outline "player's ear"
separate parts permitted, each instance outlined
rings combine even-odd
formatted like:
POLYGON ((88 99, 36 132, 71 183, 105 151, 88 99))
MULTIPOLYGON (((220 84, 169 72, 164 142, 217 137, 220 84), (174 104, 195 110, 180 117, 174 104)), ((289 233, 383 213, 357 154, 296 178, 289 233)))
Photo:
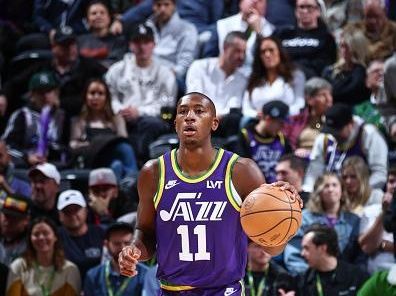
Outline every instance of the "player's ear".
POLYGON ((213 130, 211 131, 216 131, 219 125, 219 120, 216 116, 213 120, 211 129, 213 130))

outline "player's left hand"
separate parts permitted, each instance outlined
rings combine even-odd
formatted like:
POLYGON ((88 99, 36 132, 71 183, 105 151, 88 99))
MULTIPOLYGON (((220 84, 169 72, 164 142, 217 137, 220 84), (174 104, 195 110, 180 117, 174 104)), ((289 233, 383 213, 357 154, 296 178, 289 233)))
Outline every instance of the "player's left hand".
POLYGON ((279 187, 282 190, 287 190, 291 192, 293 197, 298 200, 299 203, 301 208, 303 208, 303 201, 298 193, 297 189, 294 186, 287 182, 283 181, 276 181, 276 182, 269 184, 265 184, 267 185, 279 187))

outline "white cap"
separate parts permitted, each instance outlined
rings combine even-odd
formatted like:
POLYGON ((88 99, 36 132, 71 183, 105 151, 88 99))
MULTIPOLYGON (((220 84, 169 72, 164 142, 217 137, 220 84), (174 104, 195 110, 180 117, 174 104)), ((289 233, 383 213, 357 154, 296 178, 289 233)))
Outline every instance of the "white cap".
POLYGON ((35 172, 39 172, 41 173, 48 178, 53 179, 54 179, 57 184, 59 185, 60 183, 61 177, 59 172, 55 166, 53 164, 49 163, 43 163, 37 165, 29 171, 29 177, 31 177, 35 172))
POLYGON ((89 175, 89 186, 106 185, 110 185, 117 186, 117 182, 116 177, 114 173, 111 169, 107 168, 99 168, 91 171, 89 175))
POLYGON ((61 211, 62 210, 66 207, 70 205, 78 205, 85 208, 87 205, 85 199, 80 191, 76 190, 67 190, 62 192, 59 196, 57 205, 57 209, 61 211))

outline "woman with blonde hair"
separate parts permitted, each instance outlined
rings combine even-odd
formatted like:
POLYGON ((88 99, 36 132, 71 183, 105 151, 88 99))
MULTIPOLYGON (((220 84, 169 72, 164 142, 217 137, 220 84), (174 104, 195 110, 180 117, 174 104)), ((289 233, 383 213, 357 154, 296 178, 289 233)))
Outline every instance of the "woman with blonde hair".
POLYGON ((298 232, 289 242, 285 249, 284 254, 285 265, 288 270, 293 273, 303 273, 307 268, 307 264, 301 256, 301 241, 305 231, 309 226, 315 223, 323 224, 328 226, 334 228, 337 233, 341 257, 345 260, 351 263, 361 262, 363 254, 360 249, 358 242, 360 219, 358 216, 346 210, 346 207, 342 193, 341 180, 335 173, 325 173, 316 180, 313 192, 302 215, 302 223, 298 232))
POLYGON ((47 217, 38 217, 29 225, 27 236, 27 248, 25 254, 11 263, 7 283, 6 296, 75 296, 80 295, 81 285, 80 273, 76 265, 65 259, 64 253, 55 223, 47 217))
POLYGON ((346 159, 343 163, 341 171, 341 175, 346 206, 350 211, 360 216, 362 215, 363 209, 365 207, 374 204, 380 204, 382 201, 383 191, 379 189, 374 189, 369 186, 369 175, 370 177, 368 166, 362 158, 358 156, 353 156, 346 159))
POLYGON ((370 92, 365 83, 366 79, 366 70, 368 58, 368 42, 363 32, 358 30, 345 29, 341 35, 339 45, 339 60, 333 65, 326 67, 322 73, 322 77, 329 81, 333 88, 333 93, 334 103, 344 103, 353 106, 362 102, 368 99, 370 95, 370 92))

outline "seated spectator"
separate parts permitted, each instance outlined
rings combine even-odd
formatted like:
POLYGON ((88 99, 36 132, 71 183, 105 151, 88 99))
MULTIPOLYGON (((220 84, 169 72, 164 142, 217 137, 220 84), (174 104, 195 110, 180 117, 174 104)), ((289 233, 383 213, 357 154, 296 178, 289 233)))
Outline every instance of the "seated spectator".
POLYGON ((104 0, 94 0, 89 2, 86 18, 90 33, 81 35, 77 39, 80 56, 88 58, 93 58, 100 62, 104 67, 109 68, 114 63, 122 59, 124 54, 127 52, 127 43, 123 36, 119 35, 113 35, 110 31, 111 18, 109 8, 104 0))
POLYGON ((65 257, 77 265, 83 281, 88 270, 93 267, 99 264, 101 259, 104 236, 104 232, 101 227, 87 223, 87 204, 81 192, 74 190, 65 190, 59 196, 57 207, 59 214, 59 218, 62 225, 59 230, 60 239, 62 242, 64 247, 65 257))
POLYGON ((365 208, 361 220, 359 242, 363 251, 368 255, 368 271, 371 273, 381 270, 388 270, 395 262, 394 251, 394 237, 392 233, 385 230, 384 227, 384 218, 386 211, 390 208, 396 187, 396 169, 392 167, 389 171, 385 194, 383 196, 382 203, 373 204, 365 208))
POLYGON ((250 242, 248 246, 248 261, 246 274, 244 280, 246 295, 278 295, 278 290, 281 289, 285 292, 294 287, 290 284, 293 282, 292 276, 288 275, 286 270, 275 262, 271 260, 272 256, 264 251, 263 247, 254 242, 250 242))
POLYGON ((259 0, 255 1, 247 0, 241 0, 239 3, 239 13, 222 19, 218 20, 216 24, 216 31, 208 42, 206 47, 204 50, 204 56, 217 56, 222 52, 224 41, 228 33, 232 31, 240 31, 245 33, 248 39, 247 42, 246 57, 243 71, 247 76, 250 74, 253 61, 254 48, 256 43, 257 36, 269 37, 273 33, 274 27, 264 16, 266 13, 267 0, 259 0))
POLYGON ((322 74, 323 77, 330 82, 333 88, 333 94, 334 102, 347 104, 353 106, 366 100, 369 98, 369 91, 366 86, 367 45, 367 41, 363 33, 359 31, 344 30, 341 35, 339 47, 340 49, 339 60, 334 64, 325 68, 322 74))
POLYGON ((319 134, 323 124, 326 110, 333 105, 332 86, 324 79, 317 77, 313 77, 306 82, 304 87, 305 107, 297 114, 293 116, 290 116, 283 129, 286 137, 290 142, 294 150, 296 155, 305 159, 309 159, 309 155, 313 146, 315 139, 319 134))
POLYGON ((79 57, 78 53, 77 38, 73 30, 69 27, 65 27, 57 30, 52 41, 51 45, 53 56, 53 67, 60 83, 60 95, 61 107, 66 111, 68 116, 74 116, 80 113, 83 104, 81 94, 88 80, 92 78, 96 78, 101 77, 107 69, 94 60, 79 57))
POLYGON ((155 45, 153 32, 151 28, 141 24, 136 26, 131 30, 129 38, 129 46, 133 54, 126 54, 123 60, 112 65, 106 74, 105 78, 112 96, 112 107, 115 113, 121 115, 126 122, 129 135, 139 159, 143 160, 148 159, 148 145, 152 142, 159 136, 169 131, 169 127, 167 123, 160 118, 162 107, 174 107, 176 98, 177 88, 174 74, 165 66, 160 64, 153 56, 153 52, 155 45))
MULTIPOLYGON (((304 233, 311 224, 318 223, 323 224, 335 229, 338 236, 338 242, 341 258, 350 263, 363 263, 363 257, 358 242, 359 228, 360 218, 356 215, 347 211, 342 196, 341 180, 333 173, 325 173, 316 180, 314 190, 302 214, 302 224, 296 235, 292 238, 286 246, 284 253, 284 260, 286 268, 293 274, 301 273, 306 271, 307 266, 303 259, 301 251, 301 243, 304 233)), ((309 294, 301 294, 304 295, 311 295, 309 294)))
POLYGON ((280 101, 270 101, 263 106, 258 122, 249 125, 241 130, 239 149, 238 154, 244 157, 252 158, 255 161, 265 177, 266 183, 272 183, 276 181, 276 175, 275 168, 280 157, 285 154, 291 152, 291 148, 287 140, 281 132, 282 127, 288 115, 289 106, 280 101))
POLYGON ((388 125, 390 120, 396 113, 396 105, 392 105, 386 97, 384 86, 384 62, 381 60, 372 60, 368 66, 366 72, 366 86, 370 92, 370 98, 354 107, 354 114, 365 120, 365 122, 373 124, 381 131, 385 134, 387 123, 388 125))
POLYGON ((386 182, 388 149, 385 141, 381 134, 373 125, 367 124, 361 119, 357 117, 353 117, 351 108, 344 104, 335 104, 325 112, 326 118, 325 123, 320 133, 315 140, 303 186, 304 190, 311 192, 313 184, 317 178, 326 171, 332 171, 339 172, 342 166, 343 161, 351 156, 361 156, 366 162, 370 171, 370 176, 369 183, 372 188, 382 188, 386 182))
POLYGON ((336 46, 334 38, 328 30, 326 26, 320 18, 320 7, 317 0, 297 0, 295 12, 297 20, 296 26, 292 27, 281 28, 274 33, 281 41, 282 45, 289 54, 292 60, 297 66, 303 70, 307 79, 311 78, 315 76, 320 76, 325 67, 334 63, 336 59, 336 46))
POLYGON ((305 231, 302 241, 302 249, 301 254, 307 262, 309 268, 300 279, 299 283, 301 287, 299 295, 356 295, 357 290, 361 287, 369 275, 358 267, 343 261, 338 258, 340 252, 337 235, 336 231, 330 227, 322 225, 315 224, 305 231))
POLYGON ((306 163, 303 159, 293 154, 285 154, 279 158, 278 162, 275 168, 276 177, 276 181, 282 181, 287 182, 294 186, 298 192, 304 203, 305 206, 308 201, 309 197, 309 192, 303 191, 302 186, 303 179, 305 174, 306 163))
POLYGON ((121 189, 120 191, 115 175, 111 169, 105 168, 99 168, 91 171, 89 175, 89 202, 90 208, 93 212, 95 217, 95 221, 98 221, 102 224, 111 222, 126 214, 136 211, 138 200, 137 193, 133 196, 126 195, 121 189))
POLYGON ((136 161, 133 150, 127 139, 128 135, 125 122, 122 116, 118 114, 114 115, 111 106, 111 101, 110 92, 105 82, 101 79, 93 79, 88 82, 83 95, 84 97, 84 104, 80 116, 72 121, 70 146, 74 153, 84 158, 85 167, 90 168, 100 166, 110 166, 117 175, 118 180, 136 175, 138 170, 136 161))
MULTIPOLYGON (((205 0, 201 1, 180 0, 176 1, 177 10, 181 18, 190 22, 195 26, 200 35, 200 39, 205 39, 204 37, 205 33, 212 32, 217 20, 226 14, 228 10, 229 10, 233 10, 235 1, 219 1, 205 0), (226 6, 231 6, 230 9, 226 6)), ((125 12, 117 17, 116 17, 112 25, 112 30, 116 33, 122 33, 123 28, 135 23, 141 23, 151 15, 153 14, 153 0, 135 1, 133 2, 141 2, 127 10, 126 9, 120 10, 118 8, 112 10, 116 13, 125 12)), ((110 2, 126 2, 121 0, 114 0, 110 2)), ((129 0, 130 3, 133 0, 129 0)))
POLYGON ((150 26, 154 32, 156 45, 154 49, 154 54, 162 64, 170 68, 176 74, 177 82, 178 80, 179 91, 183 92, 185 76, 188 68, 195 58, 197 54, 198 36, 197 31, 193 25, 185 20, 181 19, 176 9, 176 0, 153 0, 153 15, 146 20, 146 25, 150 26))
POLYGON ((342 182, 346 204, 349 210, 359 216, 361 216, 365 208, 371 205, 380 204, 382 199, 383 193, 382 189, 370 188, 369 181, 370 173, 366 163, 360 156, 351 156, 344 161, 342 166, 341 173, 342 182))
POLYGON ((290 114, 295 115, 303 106, 303 95, 299 94, 294 91, 293 65, 290 62, 289 58, 277 40, 272 37, 266 37, 264 38, 258 38, 255 50, 252 71, 248 80, 247 88, 244 95, 242 105, 242 112, 245 117, 255 118, 262 108, 265 103, 276 100, 281 101, 290 106, 290 114))
POLYGON ((361 30, 369 41, 368 50, 368 55, 369 61, 376 59, 385 59, 391 56, 395 49, 396 39, 396 24, 387 18, 385 10, 385 1, 371 0, 363 0, 364 19, 361 21, 347 25, 346 28, 354 31, 361 30))
POLYGON ((357 296, 373 296, 392 295, 392 296, 396 294, 396 279, 395 281, 396 273, 396 265, 394 264, 390 270, 383 271, 379 271, 372 275, 364 284, 358 291, 357 296))
POLYGON ((64 26, 70 26, 76 33, 81 34, 87 32, 84 22, 84 13, 87 7, 88 1, 60 1, 34 0, 33 21, 40 32, 48 33, 51 38, 55 34, 56 28, 64 26))
POLYGON ((31 197, 31 189, 29 184, 15 175, 14 165, 11 161, 11 158, 8 151, 6 144, 3 140, 0 140, 0 200, 4 199, 7 195, 11 195, 15 194, 20 195, 27 197, 31 197))
POLYGON ((225 137, 237 134, 239 129, 240 113, 233 110, 241 109, 243 94, 246 88, 247 78, 242 72, 240 68, 243 64, 245 59, 246 43, 246 37, 244 33, 237 31, 233 31, 228 34, 224 40, 223 51, 218 58, 207 58, 194 61, 187 72, 186 87, 187 92, 192 92, 194 91, 203 93, 213 99, 216 109, 216 113, 220 120, 220 124, 215 134, 216 136, 225 137))
POLYGON ((28 174, 31 183, 32 193, 31 197, 32 199, 31 211, 30 215, 32 220, 37 217, 45 216, 49 218, 58 224, 60 224, 59 221, 58 214, 56 206, 57 202, 57 198, 60 186, 61 176, 57 169, 53 164, 47 163, 43 163, 37 165, 30 170, 28 174))
POLYGON ((9 152, 12 157, 14 162, 17 167, 29 167, 43 162, 50 161, 55 162, 59 165, 65 165, 66 151, 64 140, 64 131, 66 127, 64 111, 59 108, 59 86, 52 72, 40 72, 33 75, 29 82, 30 98, 29 103, 25 106, 15 111, 10 118, 5 131, 2 137, 8 146, 10 147, 9 152))
POLYGON ((119 253, 122 251, 123 247, 130 245, 133 237, 133 228, 130 224, 119 222, 110 225, 106 231, 104 243, 112 259, 106 261, 99 265, 90 269, 87 273, 84 284, 84 296, 104 295, 116 293, 117 296, 141 295, 145 277, 148 267, 141 263, 138 263, 136 270, 138 275, 129 278, 121 275, 118 260, 119 253))
POLYGON ((81 287, 81 282, 79 270, 72 262, 65 260, 61 237, 60 237, 55 224, 49 219, 45 217, 39 217, 30 224, 27 235, 27 249, 24 255, 11 263, 9 272, 6 295, 11 296, 34 295, 65 295, 76 296, 80 295, 81 287))
POLYGON ((29 212, 30 214, 30 202, 27 198, 16 195, 9 196, 4 199, 0 214, 0 247, 3 251, 3 253, 0 252, 0 262, 8 266, 9 266, 11 262, 22 254, 26 250, 27 230, 30 219, 29 212))

